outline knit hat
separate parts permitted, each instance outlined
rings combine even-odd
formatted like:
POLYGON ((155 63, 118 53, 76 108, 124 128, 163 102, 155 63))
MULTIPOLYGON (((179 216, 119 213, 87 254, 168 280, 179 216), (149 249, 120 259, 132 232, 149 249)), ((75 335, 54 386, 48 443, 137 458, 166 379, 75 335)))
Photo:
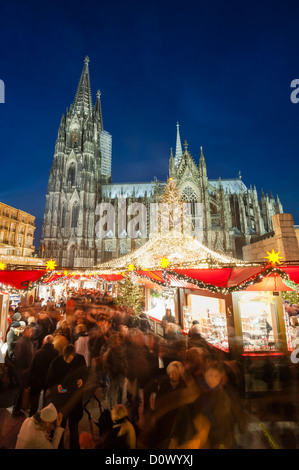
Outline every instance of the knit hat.
POLYGON ((41 419, 45 422, 54 422, 57 417, 57 411, 55 407, 51 402, 49 405, 42 409, 40 415, 41 419))
POLYGON ((18 312, 16 312, 13 316, 13 320, 18 321, 21 319, 21 314, 18 312))

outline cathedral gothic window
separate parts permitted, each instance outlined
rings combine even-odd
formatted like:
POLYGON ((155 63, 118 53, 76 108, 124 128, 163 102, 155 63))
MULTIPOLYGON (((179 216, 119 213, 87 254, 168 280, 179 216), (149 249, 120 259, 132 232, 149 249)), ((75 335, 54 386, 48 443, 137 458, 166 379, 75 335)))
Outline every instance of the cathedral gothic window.
POLYGON ((78 223, 79 209, 79 204, 77 203, 75 203, 72 209, 72 213, 71 226, 72 228, 76 228, 78 223))
POLYGON ((64 228, 65 227, 66 217, 66 204, 63 204, 62 208, 61 217, 61 228, 64 228))
POLYGON ((77 147, 78 145, 78 129, 75 129, 72 134, 72 147, 77 147))
POLYGON ((75 185, 76 173, 75 163, 72 163, 69 168, 68 170, 67 181, 68 182, 70 182, 71 186, 73 186, 75 185))
POLYGON ((190 213, 193 220, 196 215, 196 210, 195 205, 197 201, 197 197, 195 191, 189 186, 187 186, 183 191, 181 199, 182 201, 190 204, 190 213))
POLYGON ((194 190, 189 186, 187 186, 184 190, 182 194, 182 200, 188 202, 195 201, 196 203, 197 199, 196 194, 194 190))

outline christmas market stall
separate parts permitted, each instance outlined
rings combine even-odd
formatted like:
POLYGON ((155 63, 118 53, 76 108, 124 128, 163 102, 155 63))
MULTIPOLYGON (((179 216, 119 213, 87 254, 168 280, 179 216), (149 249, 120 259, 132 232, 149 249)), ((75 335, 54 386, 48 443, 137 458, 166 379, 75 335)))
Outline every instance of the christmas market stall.
POLYGON ((284 388, 277 371, 282 371, 285 359, 289 360, 295 349, 290 337, 290 324, 288 315, 284 308, 283 293, 299 291, 299 266, 290 263, 279 266, 279 253, 268 253, 266 263, 247 263, 210 250, 189 236, 174 231, 164 235, 158 234, 136 251, 98 267, 99 272, 111 273, 115 272, 139 282, 153 282, 155 286, 145 287, 145 305, 155 332, 162 335, 161 320, 168 307, 187 336, 194 321, 199 325, 200 333, 213 348, 230 358, 238 358, 244 365, 245 386, 246 392, 267 391, 270 385, 259 379, 264 375, 264 368, 270 368, 274 377, 272 386, 275 391, 284 388))
POLYGON ((162 235, 158 234, 134 252, 99 266, 97 272, 115 273, 134 276, 134 280, 152 282, 155 287, 145 287, 145 302, 147 311, 153 321, 160 322, 168 307, 182 327, 187 333, 193 321, 197 321, 201 327, 201 332, 212 345, 227 352, 231 350, 239 354, 246 352, 267 352, 277 350, 287 351, 290 345, 287 337, 286 320, 281 292, 297 290, 299 268, 295 266, 285 266, 278 268, 275 263, 247 263, 210 250, 189 236, 173 231, 169 234, 162 235))
POLYGON ((21 301, 28 306, 33 302, 35 294, 35 290, 38 283, 42 283, 47 275, 47 270, 31 269, 6 269, 5 265, 0 266, 0 267, 0 329, 3 341, 5 341, 5 337, 7 329, 7 321, 9 306, 9 302, 14 309, 21 301))

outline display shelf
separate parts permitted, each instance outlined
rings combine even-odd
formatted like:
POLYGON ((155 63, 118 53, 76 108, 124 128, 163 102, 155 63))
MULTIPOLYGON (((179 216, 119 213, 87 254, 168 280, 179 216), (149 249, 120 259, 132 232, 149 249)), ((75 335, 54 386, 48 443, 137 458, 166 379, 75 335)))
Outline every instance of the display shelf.
POLYGON ((242 315, 242 324, 243 346, 244 351, 258 351, 269 350, 275 348, 275 344, 273 332, 270 325, 267 322, 267 315, 242 315))
POLYGON ((208 343, 224 351, 229 351, 228 341, 227 326, 226 315, 222 313, 215 313, 210 311, 205 313, 201 313, 191 318, 199 322, 201 335, 205 338, 208 343))

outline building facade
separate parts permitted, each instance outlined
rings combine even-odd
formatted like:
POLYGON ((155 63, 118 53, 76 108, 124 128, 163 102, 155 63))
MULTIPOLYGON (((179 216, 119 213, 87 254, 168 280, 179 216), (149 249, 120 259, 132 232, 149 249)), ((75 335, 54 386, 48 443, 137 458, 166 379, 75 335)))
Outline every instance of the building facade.
MULTIPOLYGON (((86 57, 74 102, 62 117, 55 146, 54 156, 49 178, 43 222, 40 253, 46 259, 54 258, 59 267, 77 267, 86 268, 95 266, 112 258, 123 255, 139 247, 148 240, 151 232, 150 217, 151 205, 159 203, 167 182, 155 180, 138 183, 112 183, 111 167, 112 147, 112 137, 103 127, 100 92, 97 93, 95 104, 92 105, 89 71, 89 59, 86 57), (134 214, 130 209, 137 203, 142 203, 146 209, 147 219, 146 230, 137 232, 137 236, 131 237, 127 227, 134 214), (106 205, 113 206, 115 219, 110 230, 106 231, 105 236, 99 236, 96 227, 99 220, 104 214, 97 209, 106 205), (126 218, 120 223, 118 216, 120 208, 125 208, 126 218)), ((186 140, 182 148, 179 124, 177 124, 175 154, 171 150, 169 160, 169 177, 175 181, 183 201, 189 203, 194 222, 197 216, 192 210, 198 202, 202 210, 202 229, 200 241, 211 249, 242 258, 242 247, 251 243, 260 237, 273 231, 272 215, 283 213, 283 208, 278 196, 275 198, 261 192, 260 199, 255 186, 247 187, 239 174, 238 178, 213 180, 208 178, 206 162, 202 148, 197 162, 191 154, 186 140)))
POLYGON ((31 264, 25 260, 34 254, 35 249, 34 244, 35 220, 35 216, 29 214, 21 210, 12 207, 0 202, 0 261, 6 264, 31 264))
POLYGON ((294 226, 293 214, 283 213, 274 215, 272 219, 273 223, 273 231, 266 234, 256 239, 255 242, 249 245, 243 246, 243 259, 246 261, 256 261, 265 262, 265 257, 267 252, 271 252, 273 250, 281 255, 281 262, 288 261, 299 262, 299 229, 294 226))

